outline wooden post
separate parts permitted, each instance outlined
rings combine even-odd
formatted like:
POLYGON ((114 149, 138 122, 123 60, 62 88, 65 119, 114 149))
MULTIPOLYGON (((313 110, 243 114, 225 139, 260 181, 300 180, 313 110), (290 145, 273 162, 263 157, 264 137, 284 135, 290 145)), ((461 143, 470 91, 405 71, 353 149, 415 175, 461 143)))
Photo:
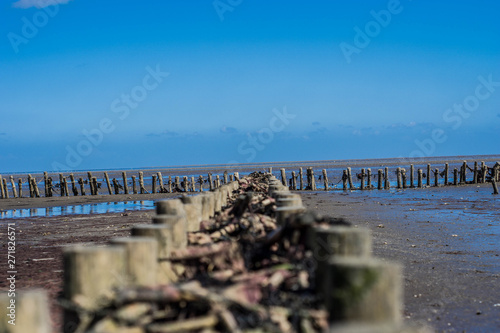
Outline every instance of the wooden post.
POLYGON ((224 184, 227 184, 228 182, 228 174, 227 170, 225 170, 223 176, 224 184))
POLYGON ((189 188, 188 178, 189 177, 185 176, 183 178, 183 188, 184 192, 188 192, 189 188))
POLYGON ((332 256, 327 263, 325 285, 320 293, 326 296, 325 304, 328 312, 330 322, 360 322, 376 324, 400 325, 402 321, 402 292, 403 286, 402 267, 398 264, 373 258, 359 257, 348 257, 332 256))
POLYGON ((439 186, 439 170, 437 167, 434 172, 434 185, 435 187, 439 186))
MULTIPOLYGON (((35 197, 34 192, 32 181, 32 177, 31 174, 28 174, 28 181, 30 197, 31 198, 35 197)), ((0 188, 1 186, 3 191, 4 189, 3 184, 0 184, 0 188)))
POLYGON ((3 185, 3 179, 1 175, 0 176, 0 188, 1 198, 4 199, 5 197, 5 191, 3 185))
POLYGON ((179 199, 166 199, 164 200, 160 200, 155 203, 156 210, 155 210, 157 215, 185 215, 185 210, 184 212, 182 201, 179 199))
POLYGON ((70 301, 78 301, 79 306, 89 310, 96 310, 101 307, 103 298, 111 294, 114 288, 122 287, 126 285, 125 272, 125 249, 120 246, 90 246, 74 245, 64 248, 63 253, 64 281, 64 298, 70 301))
POLYGON ((132 175, 134 176, 131 176, 132 180, 132 184, 133 194, 137 194, 136 180, 136 176, 132 175))
POLYGON ((307 186, 306 188, 310 190, 312 189, 311 171, 311 168, 307 168, 306 170, 307 186))
POLYGON ((402 176, 401 169, 399 166, 397 169, 397 188, 400 189, 402 188, 402 176))
POLYGON ((390 189, 389 174, 389 168, 387 167, 385 167, 384 172, 384 188, 386 189, 390 189))
POLYGON ((378 169, 378 180, 377 189, 380 190, 382 189, 383 185, 383 171, 382 169, 378 169))
POLYGON ((8 189, 7 185, 6 178, 3 178, 2 180, 3 184, 1 185, 3 185, 4 193, 4 198, 7 198, 8 200, 9 196, 8 189))
POLYGON ((55 332, 51 326, 50 307, 46 291, 42 289, 32 289, 30 290, 18 290, 17 293, 11 293, 15 295, 12 299, 7 291, 0 293, 0 304, 2 316, 0 318, 0 331, 8 333, 23 333, 27 332, 34 333, 46 333, 55 332), (11 321, 14 318, 18 320, 11 321), (10 324, 15 322, 15 325, 10 324))
POLYGON ((350 190, 354 189, 354 188, 352 180, 352 172, 350 167, 347 168, 347 173, 349 188, 350 190))
POLYGON ((333 256, 344 256, 362 257, 367 258, 371 256, 372 248, 372 235, 370 229, 361 227, 357 228, 349 226, 331 226, 327 227, 315 227, 311 236, 313 238, 312 245, 313 256, 316 261, 315 282, 315 289, 320 294, 325 288, 327 283, 325 274, 327 269, 327 262, 333 256))
POLYGON ((139 184, 140 194, 143 194, 147 192, 144 186, 144 182, 143 173, 142 171, 139 171, 139 184))
POLYGON ((317 190, 316 186, 315 181, 314 171, 312 167, 310 168, 311 178, 311 186, 313 191, 316 191, 317 190))
POLYGON ((498 195, 499 193, 498 186, 495 179, 493 177, 491 181, 492 182, 493 190, 494 191, 493 194, 498 195))
POLYGON ((98 195, 99 193, 98 194, 98 189, 97 178, 96 177, 92 177, 92 186, 94 189, 94 195, 98 195))
POLYGON ((85 191, 83 178, 80 177, 78 181, 79 182, 81 195, 84 196, 86 195, 85 191))
POLYGON ((78 196, 78 192, 77 187, 75 182, 75 178, 73 173, 70 174, 70 178, 72 189, 72 191, 74 196, 78 196))
POLYGON ((215 213, 220 213, 222 209, 222 197, 221 192, 218 188, 213 191, 214 195, 214 205, 215 213))
POLYGON ((371 170, 371 168, 367 168, 367 188, 370 189, 372 188, 371 179, 372 175, 371 170))
POLYGON ((187 234, 187 220, 184 208, 182 208, 183 214, 181 215, 173 215, 169 214, 159 215, 153 216, 152 220, 153 224, 167 225, 171 226, 172 230, 172 249, 181 249, 186 247, 188 243, 187 234))
POLYGON ((478 183, 478 163, 476 160, 474 163, 473 179, 473 183, 476 184, 478 183))
POLYGON ((202 192, 203 192, 203 180, 204 182, 203 177, 201 174, 199 177, 199 191, 202 192))
POLYGON ((191 176, 190 184, 191 186, 191 192, 195 192, 196 190, 195 183, 196 185, 194 176, 191 176))
POLYGON ((445 163, 445 167, 444 171, 445 175, 444 174, 445 179, 444 180, 444 184, 445 186, 449 184, 449 180, 448 182, 449 176, 449 164, 447 163, 445 163))
POLYGON ((213 174, 209 173, 208 176, 209 190, 212 191, 213 191, 214 187, 213 188, 212 175, 213 174))
POLYGON ((234 175, 230 174, 232 175, 229 175, 230 182, 233 182, 234 180, 234 175))
POLYGON ((414 188, 414 166, 412 163, 410 166, 410 188, 414 188))
POLYGON ((175 176, 175 190, 177 191, 181 191, 180 178, 179 176, 175 176))
POLYGON ((280 169, 281 175, 281 181, 284 187, 285 186, 289 186, 287 185, 286 172, 284 168, 282 168, 280 169))
POLYGON ((119 186, 117 181, 116 178, 113 178, 112 181, 114 189, 114 194, 117 195, 119 194, 119 186))
POLYGON ((59 173, 59 177, 60 197, 65 196, 65 195, 64 178, 62 173, 59 173))
POLYGON ((481 164, 481 183, 485 183, 486 181, 486 176, 488 168, 487 167, 484 161, 482 161, 481 164))
POLYGON ((157 253, 158 251, 158 244, 156 239, 151 237, 127 237, 115 238, 111 240, 111 244, 125 247, 125 269, 129 284, 133 286, 146 287, 151 287, 157 285, 158 267, 157 253))
POLYGON ((296 175, 295 171, 292 171, 292 190, 296 191, 297 189, 296 175))
POLYGON ((497 161, 492 170, 492 175, 491 180, 493 188, 493 194, 498 195, 499 193, 497 183, 496 181, 498 177, 497 175, 500 171, 500 163, 498 162, 497 161))
POLYGON ((276 214, 277 224, 281 226, 283 226, 284 225, 286 220, 289 216, 304 212, 306 210, 304 206, 300 205, 301 206, 293 206, 277 207, 276 210, 276 214))
MULTIPOLYGON (((49 197, 52 197, 53 195, 53 190, 52 192, 53 187, 52 182, 52 177, 49 177, 48 180, 48 191, 49 197)), ((81 195, 84 195, 84 191, 83 194, 81 195)))
POLYGON ((22 186, 22 180, 23 179, 19 178, 18 182, 19 198, 22 198, 23 197, 22 186))
POLYGON ((63 177, 63 182, 64 186, 65 196, 69 196, 69 192, 68 183, 66 177, 63 177))
POLYGON ((423 170, 419 168, 418 171, 418 188, 422 188, 423 186, 423 181, 422 183, 423 175, 423 170))
POLYGON ((360 190, 364 190, 365 186, 364 182, 365 180, 365 170, 363 167, 361 170, 360 190))
POLYGON ((34 193, 36 197, 40 197, 40 192, 38 187, 37 182, 35 177, 32 177, 33 186, 34 190, 34 193))
POLYGON ((427 164, 427 169, 426 184, 428 186, 430 186, 430 180, 431 168, 431 164, 427 164))
POLYGON ((348 174, 347 170, 343 170, 342 183, 343 181, 343 190, 346 191, 347 191, 347 186, 348 174))
POLYGON ((171 193, 172 193, 172 180, 171 175, 169 175, 168 180, 168 192, 171 193))
POLYGON ((15 183, 14 178, 11 174, 10 179, 10 181, 12 189, 13 195, 14 198, 18 197, 17 194, 16 184, 15 183))
POLYGON ((90 189, 90 193, 91 195, 95 195, 95 190, 93 184, 93 177, 91 172, 87 172, 88 181, 90 189))
POLYGON ((160 188, 159 188, 161 193, 164 193, 165 191, 164 185, 163 182, 163 178, 161 172, 158 172, 157 174, 160 188))
POLYGON ((122 171, 123 186, 124 190, 124 194, 129 194, 128 185, 127 176, 125 171, 122 171))
POLYGON ((407 184, 406 169, 402 168, 401 171, 402 181, 403 189, 406 189, 407 188, 407 184))
POLYGON ((327 191, 329 190, 328 178, 326 169, 322 169, 323 180, 324 184, 324 190, 327 191))
POLYGON ((291 194, 284 196, 278 195, 276 198, 276 206, 279 207, 293 207, 302 206, 303 204, 300 195, 296 194, 291 194))
POLYGON ((199 231, 200 223, 202 220, 202 198, 196 195, 194 196, 185 196, 180 199, 183 203, 183 207, 186 213, 187 225, 187 231, 190 232, 199 231))
MULTIPOLYGON (((44 187, 45 197, 49 197, 48 184, 48 173, 46 172, 44 172, 44 187)), ((28 180, 29 182, 29 179, 28 180)))
POLYGON ((161 284, 171 283, 175 278, 172 272, 171 263, 165 259, 170 258, 172 243, 172 226, 164 224, 146 224, 144 225, 137 225, 131 228, 131 235, 134 237, 149 237, 154 238, 157 242, 157 252, 155 253, 158 264, 157 282, 161 284))
POLYGON ((463 184, 466 184, 467 182, 466 176, 467 174, 467 161, 464 160, 463 162, 462 169, 462 173, 461 177, 462 179, 461 183, 463 184))
POLYGON ((303 170, 301 166, 299 169, 299 190, 303 190, 303 170))
POLYGON ((453 185, 456 185, 454 186, 458 185, 458 169, 456 168, 454 168, 453 179, 453 185))
POLYGON ((272 167, 269 167, 268 172, 270 174, 272 174, 272 167))
POLYGON ((239 173, 240 172, 234 172, 234 174, 235 180, 239 181, 240 178, 239 173))
POLYGON ((157 175, 152 175, 152 192, 153 194, 157 193, 157 187, 156 189, 157 185, 156 183, 157 177, 157 175))
POLYGON ((205 192, 202 194, 200 194, 202 202, 202 220, 206 221, 210 219, 210 217, 214 217, 215 207, 215 198, 213 192, 205 192))
MULTIPOLYGON (((112 190, 110 182, 108 173, 106 172, 104 172, 104 175, 108 190, 109 195, 112 195, 112 190)), ((116 193, 116 187, 115 189, 115 195, 116 193)), ((114 181, 113 184, 114 186, 114 181)))

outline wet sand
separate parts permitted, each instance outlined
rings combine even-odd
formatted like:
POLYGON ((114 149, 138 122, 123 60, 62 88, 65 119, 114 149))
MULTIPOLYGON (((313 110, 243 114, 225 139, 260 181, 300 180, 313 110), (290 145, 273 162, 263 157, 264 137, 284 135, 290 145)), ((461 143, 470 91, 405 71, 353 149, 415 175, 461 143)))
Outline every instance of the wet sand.
MULTIPOLYGON (((338 191, 322 192, 300 192, 306 206, 325 215, 342 216, 361 226, 367 226, 373 231, 375 256, 404 263, 405 269, 405 318, 429 324, 441 332, 500 332, 500 324, 500 197, 491 195, 491 185, 467 186, 419 189, 344 192, 338 191)), ((22 218, 13 220, 0 220, 0 224, 16 221, 17 237, 18 288, 42 287, 49 291, 52 302, 52 315, 55 326, 61 325, 61 313, 54 301, 62 288, 62 247, 71 243, 90 242, 102 245, 114 237, 127 236, 132 225, 150 222, 153 210, 121 213, 22 218)), ((0 200, 1 208, 39 207, 102 202, 126 200, 151 200, 178 196, 179 194, 136 195, 36 198, 0 200)), ((5 290, 7 282, 0 280, 0 289, 5 290)), ((7 271, 3 260, 0 264, 0 271, 7 271)), ((6 229, 2 228, 0 236, 4 238, 6 229)))
POLYGON ((303 201, 307 207, 326 215, 343 216, 357 225, 370 228, 373 233, 373 255, 403 263, 405 268, 405 278, 404 317, 408 320, 429 324, 439 332, 500 332, 500 197, 491 195, 490 186, 470 186, 418 189, 409 189, 402 191, 359 191, 343 193, 335 192, 314 192, 302 193, 303 201))

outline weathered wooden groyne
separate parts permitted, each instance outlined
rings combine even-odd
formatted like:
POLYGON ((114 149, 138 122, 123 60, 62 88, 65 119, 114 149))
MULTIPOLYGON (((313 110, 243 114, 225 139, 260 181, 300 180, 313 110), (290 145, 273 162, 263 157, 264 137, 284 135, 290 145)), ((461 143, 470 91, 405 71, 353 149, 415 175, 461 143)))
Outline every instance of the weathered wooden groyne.
POLYGON ((184 192, 193 192, 207 190, 212 190, 239 178, 239 172, 229 174, 227 170, 223 173, 222 178, 218 175, 214 177, 210 172, 205 179, 201 174, 196 180, 194 176, 187 177, 171 176, 164 180, 161 172, 154 173, 150 176, 151 184, 148 190, 145 185, 145 177, 143 171, 138 171, 137 176, 133 175, 129 178, 126 171, 122 171, 120 179, 114 178, 110 179, 108 172, 102 172, 102 179, 96 177, 97 172, 87 172, 87 177, 80 177, 77 179, 73 173, 67 174, 60 173, 51 175, 45 171, 39 179, 29 174, 24 178, 20 178, 16 181, 13 176, 3 177, 0 174, 0 199, 31 197, 78 196, 106 194, 110 195, 127 194, 175 193, 184 192), (22 190, 28 186, 28 194, 22 190))
MULTIPOLYGON (((447 186, 456 186, 470 184, 478 184, 491 183, 495 194, 498 194, 497 182, 500 182, 500 161, 490 167, 483 163, 474 162, 472 167, 464 160, 460 168, 455 168, 451 171, 448 163, 445 163, 443 168, 434 168, 428 163, 425 169, 421 168, 416 169, 412 163, 409 168, 397 167, 391 173, 388 167, 380 168, 373 174, 371 168, 360 168, 358 173, 353 172, 351 167, 342 170, 342 174, 328 174, 327 169, 322 169, 317 177, 313 168, 306 168, 306 174, 304 178, 303 168, 299 168, 298 172, 292 171, 288 178, 285 168, 280 168, 280 175, 282 184, 295 191, 306 190, 326 190, 371 190, 376 189, 381 190, 393 188, 399 189, 447 186), (320 188, 316 182, 323 185, 320 188), (337 181, 330 182, 333 179, 338 179, 337 181)), ((271 167, 268 172, 273 172, 271 167)))
MULTIPOLYGON (((372 257, 372 245, 370 229, 355 227, 341 218, 321 216, 305 208, 300 197, 270 173, 254 173, 200 194, 156 202, 156 214, 151 221, 132 227, 130 237, 110 239, 106 246, 76 245, 67 246, 63 252, 64 274, 63 294, 59 302, 65 310, 64 332, 295 332, 335 332, 426 333, 431 331, 424 327, 409 327, 402 322, 402 266, 372 257)), ((4 315, 0 320, 0 332, 51 332, 44 291, 20 292, 15 304, 19 326, 9 326, 4 315)), ((9 297, 2 293, 0 301, 3 312, 9 304, 9 297)))
MULTIPOLYGON (((315 170, 311 167, 305 169, 301 168, 288 174, 285 169, 281 168, 279 174, 283 185, 292 190, 359 190, 386 189, 395 188, 400 189, 472 184, 492 183, 494 193, 498 194, 497 182, 500 182, 500 161, 491 167, 482 162, 474 162, 469 164, 464 160, 460 167, 452 170, 447 162, 442 168, 437 168, 428 163, 425 169, 421 168, 415 169, 411 163, 408 168, 398 167, 389 172, 389 167, 379 168, 376 172, 372 172, 371 168, 361 168, 358 173, 353 172, 352 168, 348 167, 337 174, 328 174, 327 169, 315 170)), ((13 176, 0 177, 0 199, 13 197, 17 198, 26 197, 78 196, 106 194, 110 195, 129 194, 200 192, 207 190, 212 190, 239 178, 239 173, 226 171, 220 175, 207 174, 206 178, 202 175, 196 178, 192 176, 170 176, 164 179, 161 172, 156 172, 147 176, 151 179, 150 187, 146 189, 144 171, 138 171, 136 175, 128 177, 126 171, 122 171, 120 179, 114 178, 110 179, 108 172, 103 172, 102 178, 97 178, 96 173, 87 172, 87 177, 77 177, 72 173, 66 174, 60 173, 50 175, 46 172, 38 179, 29 174, 24 178, 19 178, 15 180, 13 176), (28 187, 27 194, 22 190, 28 187)), ((272 174, 272 167, 268 170, 272 174)))

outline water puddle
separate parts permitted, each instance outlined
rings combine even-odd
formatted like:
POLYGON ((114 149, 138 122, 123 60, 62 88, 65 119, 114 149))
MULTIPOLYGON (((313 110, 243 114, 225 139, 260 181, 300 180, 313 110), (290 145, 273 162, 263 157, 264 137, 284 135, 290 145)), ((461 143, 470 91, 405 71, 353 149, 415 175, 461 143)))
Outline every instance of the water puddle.
POLYGON ((58 216, 82 214, 92 214, 117 213, 129 211, 154 209, 154 201, 150 200, 143 200, 139 201, 110 202, 89 204, 65 206, 61 206, 42 208, 17 209, 0 211, 0 219, 22 218, 33 217, 45 217, 58 216))

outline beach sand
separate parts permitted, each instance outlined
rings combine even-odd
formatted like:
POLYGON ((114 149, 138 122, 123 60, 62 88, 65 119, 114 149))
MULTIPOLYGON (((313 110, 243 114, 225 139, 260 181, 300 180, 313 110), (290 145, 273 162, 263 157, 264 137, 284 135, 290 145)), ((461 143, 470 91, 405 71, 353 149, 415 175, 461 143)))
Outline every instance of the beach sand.
MULTIPOLYGON (((403 316, 408 320, 429 324, 440 332, 500 332, 500 249, 500 197, 491 195, 491 185, 467 186, 382 191, 324 192, 300 192, 307 207, 325 215, 345 217, 356 225, 369 227, 373 231, 375 256, 404 263, 405 268, 405 304, 403 316)), ((100 244, 108 242, 111 238, 129 235, 130 227, 136 224, 151 223, 153 210, 120 213, 41 217, 0 220, 2 225, 1 236, 5 236, 7 222, 16 222, 17 238, 16 258, 18 269, 17 289, 40 287, 49 291, 54 325, 59 328, 62 322, 60 309, 56 305, 55 299, 62 290, 62 246, 74 243, 89 242, 100 244)), ((111 201, 110 196, 74 197, 0 200, 0 208, 30 208, 111 201)), ((152 200, 176 196, 180 194, 157 194, 153 195, 127 195, 113 196, 112 201, 129 200, 152 200)), ((6 261, 0 261, 0 271, 6 271, 6 261)), ((5 290, 7 285, 4 279, 0 284, 0 289, 5 290)))

